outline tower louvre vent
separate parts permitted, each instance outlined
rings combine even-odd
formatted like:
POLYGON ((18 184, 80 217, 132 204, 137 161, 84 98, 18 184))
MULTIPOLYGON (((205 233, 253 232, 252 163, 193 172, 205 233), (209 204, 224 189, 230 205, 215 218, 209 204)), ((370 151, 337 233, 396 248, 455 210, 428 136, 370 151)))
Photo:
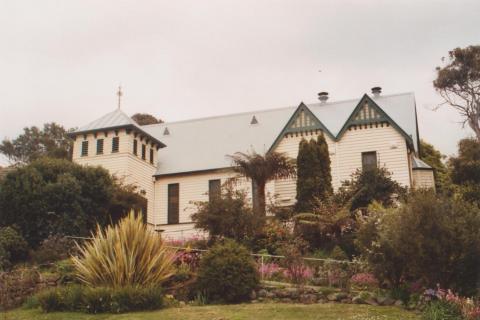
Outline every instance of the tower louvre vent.
POLYGON ((164 130, 163 135, 170 135, 170 132, 167 126, 164 130))

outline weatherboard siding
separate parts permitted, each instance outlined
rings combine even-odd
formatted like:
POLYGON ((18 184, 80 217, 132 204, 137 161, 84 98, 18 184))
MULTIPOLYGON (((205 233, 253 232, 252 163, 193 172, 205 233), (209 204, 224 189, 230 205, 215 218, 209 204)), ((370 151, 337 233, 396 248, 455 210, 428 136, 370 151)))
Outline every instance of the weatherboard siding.
MULTIPOLYGON (((367 128, 347 130, 340 140, 336 142, 325 135, 329 150, 331 162, 332 182, 334 189, 338 189, 343 181, 350 179, 353 172, 362 167, 362 152, 376 151, 378 164, 382 167, 386 167, 392 174, 392 178, 405 186, 410 186, 410 178, 408 156, 408 152, 404 138, 394 127, 383 125, 377 127, 367 128)), ((283 179, 275 181, 275 192, 277 195, 277 203, 287 205, 295 203, 296 193, 296 179, 283 179)), ((299 134, 287 134, 280 142, 275 150, 279 152, 283 152, 292 158, 296 159, 298 154, 299 144, 302 138, 309 140, 318 136, 304 133, 303 135, 299 134)))
MULTIPOLYGON (((147 219, 148 223, 155 224, 154 217, 154 208, 153 204, 154 194, 154 187, 153 176, 156 170, 155 166, 149 163, 149 149, 147 148, 146 160, 141 160, 141 146, 137 157, 133 153, 133 133, 128 134, 124 129, 118 131, 119 143, 119 151, 112 154, 112 140, 115 135, 115 131, 109 131, 105 137, 104 132, 99 132, 95 138, 94 134, 87 134, 85 140, 83 134, 78 135, 74 142, 73 157, 73 161, 83 165, 96 166, 100 166, 106 169, 113 175, 122 180, 127 184, 132 184, 136 186, 143 196, 147 198, 147 219), (89 148, 87 156, 80 156, 82 141, 89 140, 89 148), (104 139, 104 153, 96 155, 97 139, 104 139)), ((157 152, 154 152, 155 157, 157 152)))
POLYGON ((433 171, 431 170, 413 170, 413 185, 415 189, 435 189, 435 184, 433 171))
MULTIPOLYGON (((155 219, 156 223, 161 229, 168 228, 173 225, 167 225, 168 209, 168 184, 179 183, 179 220, 180 224, 188 223, 192 221, 191 216, 196 210, 194 203, 200 201, 208 201, 208 192, 209 180, 220 179, 222 184, 231 178, 238 175, 231 170, 221 170, 205 173, 199 173, 181 174, 170 176, 158 177, 155 183, 155 197, 154 201, 155 219)), ((251 181, 244 178, 238 178, 235 188, 246 191, 248 200, 251 201, 251 181)), ((272 181, 266 187, 267 198, 273 198, 274 185, 272 181)))

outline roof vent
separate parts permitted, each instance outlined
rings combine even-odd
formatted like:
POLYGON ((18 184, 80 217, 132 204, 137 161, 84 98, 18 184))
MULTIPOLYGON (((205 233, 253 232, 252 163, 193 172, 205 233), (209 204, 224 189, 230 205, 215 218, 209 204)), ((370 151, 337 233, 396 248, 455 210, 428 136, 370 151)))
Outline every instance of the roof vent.
POLYGON ((168 127, 165 127, 163 134, 164 135, 170 135, 170 133, 168 127))
POLYGON ((328 97, 328 92, 321 92, 319 93, 318 94, 318 98, 321 102, 322 103, 326 103, 327 99, 328 101, 329 95, 328 97))
POLYGON ((258 124, 258 120, 256 119, 255 114, 252 118, 250 123, 251 125, 258 124))
POLYGON ((371 91, 375 98, 376 97, 380 96, 380 95, 382 91, 382 88, 377 86, 378 87, 375 87, 371 88, 371 91))

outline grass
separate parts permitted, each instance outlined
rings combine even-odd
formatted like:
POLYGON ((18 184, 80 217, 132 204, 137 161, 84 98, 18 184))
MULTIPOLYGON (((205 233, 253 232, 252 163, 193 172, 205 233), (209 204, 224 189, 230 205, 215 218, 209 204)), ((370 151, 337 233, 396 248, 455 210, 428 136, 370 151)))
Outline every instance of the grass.
POLYGON ((76 320, 104 320, 108 319, 123 320, 172 320, 176 319, 189 320, 241 320, 245 319, 288 320, 292 319, 313 320, 338 320, 342 319, 351 320, 381 320, 385 319, 394 320, 410 320, 421 319, 416 314, 394 307, 377 307, 365 305, 341 304, 318 304, 310 305, 267 303, 257 304, 225 305, 205 306, 195 307, 189 306, 181 308, 170 308, 154 312, 145 312, 115 315, 110 314, 96 315, 91 315, 79 313, 57 313, 45 314, 38 310, 25 310, 19 309, 0 315, 0 320, 24 320, 28 319, 43 320, 59 320, 63 319, 76 320))

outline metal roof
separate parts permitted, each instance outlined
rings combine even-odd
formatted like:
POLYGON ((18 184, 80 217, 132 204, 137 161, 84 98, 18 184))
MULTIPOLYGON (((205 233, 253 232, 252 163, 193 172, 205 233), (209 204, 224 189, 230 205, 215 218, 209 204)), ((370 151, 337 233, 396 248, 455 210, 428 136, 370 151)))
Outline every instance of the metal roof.
POLYGON ((413 157, 412 164, 412 169, 429 170, 433 170, 433 168, 420 159, 416 157, 413 157))
POLYGON ((83 133, 92 132, 110 129, 121 128, 133 128, 137 130, 147 136, 162 147, 166 146, 156 137, 151 135, 147 132, 132 119, 120 109, 117 109, 112 112, 106 114, 100 118, 82 127, 69 134, 73 136, 83 133))
POLYGON ((86 125, 81 127, 74 132, 76 133, 87 132, 105 129, 106 128, 110 128, 126 126, 131 125, 138 126, 138 124, 134 121, 126 114, 120 109, 117 109, 112 112, 106 114, 100 118, 86 125))
MULTIPOLYGON (((164 141, 167 147, 159 150, 158 157, 159 161, 156 175, 160 175, 216 169, 229 167, 231 163, 226 155, 253 150, 260 153, 268 151, 290 118, 297 108, 293 106, 284 108, 265 110, 183 121, 141 126, 147 133, 164 141), (258 123, 250 124, 254 115, 258 123), (170 133, 164 136, 165 129, 170 133)), ((415 100, 413 92, 393 95, 382 95, 378 97, 369 96, 405 133, 411 137, 416 150, 418 150, 417 142, 418 140, 416 122, 415 100)), ((352 99, 352 100, 333 102, 305 104, 335 137, 340 133, 341 129, 361 99, 352 99)))

